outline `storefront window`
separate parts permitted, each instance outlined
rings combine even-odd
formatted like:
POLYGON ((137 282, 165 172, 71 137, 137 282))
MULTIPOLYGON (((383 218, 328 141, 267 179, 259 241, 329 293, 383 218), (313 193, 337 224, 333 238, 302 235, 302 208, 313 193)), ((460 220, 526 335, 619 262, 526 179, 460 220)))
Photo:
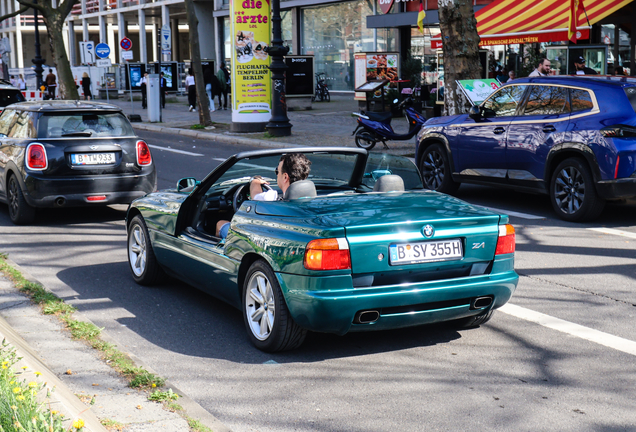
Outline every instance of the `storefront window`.
POLYGON ((436 83, 437 77, 437 59, 436 52, 438 51, 431 48, 431 37, 437 36, 440 32, 439 27, 424 27, 424 33, 420 32, 418 28, 411 28, 411 54, 413 57, 421 60, 423 66, 422 79, 422 83, 431 85, 436 83))
POLYGON ((376 33, 377 43, 376 47, 373 29, 366 28, 366 17, 373 14, 371 3, 363 0, 358 0, 322 6, 302 8, 302 35, 301 54, 314 55, 315 70, 326 74, 329 88, 333 90, 354 90, 353 54, 357 52, 374 52, 397 51, 397 29, 378 29, 376 33))

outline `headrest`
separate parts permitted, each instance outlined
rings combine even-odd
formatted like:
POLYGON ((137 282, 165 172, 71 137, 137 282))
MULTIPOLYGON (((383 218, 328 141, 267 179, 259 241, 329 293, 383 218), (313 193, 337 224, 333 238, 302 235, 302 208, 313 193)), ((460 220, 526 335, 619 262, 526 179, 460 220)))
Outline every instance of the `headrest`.
POLYGON ((316 197, 317 195, 316 189, 314 183, 309 180, 301 180, 293 183, 289 186, 284 195, 284 200, 292 200, 301 198, 312 197, 316 197))
POLYGON ((373 189, 374 192, 382 192, 405 191, 404 183, 401 177, 397 175, 383 175, 377 179, 373 189))

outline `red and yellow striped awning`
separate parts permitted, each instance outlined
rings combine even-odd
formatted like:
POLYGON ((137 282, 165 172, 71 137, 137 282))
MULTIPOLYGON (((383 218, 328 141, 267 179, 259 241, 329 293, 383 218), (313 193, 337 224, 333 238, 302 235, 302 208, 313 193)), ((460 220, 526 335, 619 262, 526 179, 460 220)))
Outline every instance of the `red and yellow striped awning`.
MULTIPOLYGON (((558 41, 568 41, 568 23, 571 4, 570 0, 497 0, 475 13, 478 32, 481 39, 480 46, 558 41)), ((578 18, 576 39, 588 39, 590 26, 632 2, 634 0, 580 0, 587 14, 581 13, 578 18)), ((431 39, 432 48, 442 48, 441 36, 431 39)))

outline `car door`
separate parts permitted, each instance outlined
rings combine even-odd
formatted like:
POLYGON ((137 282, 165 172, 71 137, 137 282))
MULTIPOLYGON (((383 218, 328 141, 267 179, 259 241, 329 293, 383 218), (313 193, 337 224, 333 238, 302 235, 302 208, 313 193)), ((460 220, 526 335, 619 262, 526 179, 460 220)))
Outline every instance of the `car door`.
POLYGON ((460 130, 456 140, 456 148, 458 165, 455 170, 462 176, 478 177, 483 180, 504 181, 506 174, 506 143, 510 123, 516 114, 522 100, 527 85, 520 84, 506 86, 501 88, 487 99, 481 106, 482 118, 477 121, 469 117, 459 125, 460 130))
POLYGON ((547 84, 529 86, 523 105, 518 114, 511 122, 507 139, 506 156, 508 171, 508 177, 511 184, 542 188, 543 184, 545 162, 551 147, 565 141, 571 111, 568 91, 568 87, 547 84))
POLYGON ((15 110, 7 109, 0 116, 0 196, 6 197, 6 186, 5 182, 6 176, 5 174, 8 161, 11 159, 15 149, 15 139, 8 136, 11 128, 16 119, 17 115, 15 110))

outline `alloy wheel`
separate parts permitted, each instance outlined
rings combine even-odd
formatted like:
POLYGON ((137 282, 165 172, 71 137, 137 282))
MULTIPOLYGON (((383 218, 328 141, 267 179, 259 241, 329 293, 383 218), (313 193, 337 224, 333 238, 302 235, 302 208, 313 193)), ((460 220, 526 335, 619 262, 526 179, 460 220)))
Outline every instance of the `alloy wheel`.
POLYGON ((133 273, 138 277, 142 276, 146 269, 147 263, 147 240, 144 231, 140 225, 136 224, 131 228, 131 234, 129 238, 129 260, 133 273))
POLYGON ((276 316, 276 310, 274 293, 270 282, 266 275, 260 271, 253 273, 248 282, 245 292, 245 304, 247 320, 251 331, 255 338, 262 341, 266 340, 270 335, 273 329, 276 316))
POLYGON ((558 174, 554 186, 554 198, 559 209, 566 214, 574 214, 580 210, 585 198, 585 182, 582 173, 573 166, 565 166, 558 174))
POLYGON ((438 190, 441 186, 444 180, 444 162, 443 157, 439 152, 432 150, 425 155, 422 165, 422 173, 423 179, 426 184, 426 187, 432 190, 438 190))
POLYGON ((19 189, 18 191, 19 186, 17 182, 12 178, 9 183, 9 208, 12 219, 18 214, 19 210, 19 189))

